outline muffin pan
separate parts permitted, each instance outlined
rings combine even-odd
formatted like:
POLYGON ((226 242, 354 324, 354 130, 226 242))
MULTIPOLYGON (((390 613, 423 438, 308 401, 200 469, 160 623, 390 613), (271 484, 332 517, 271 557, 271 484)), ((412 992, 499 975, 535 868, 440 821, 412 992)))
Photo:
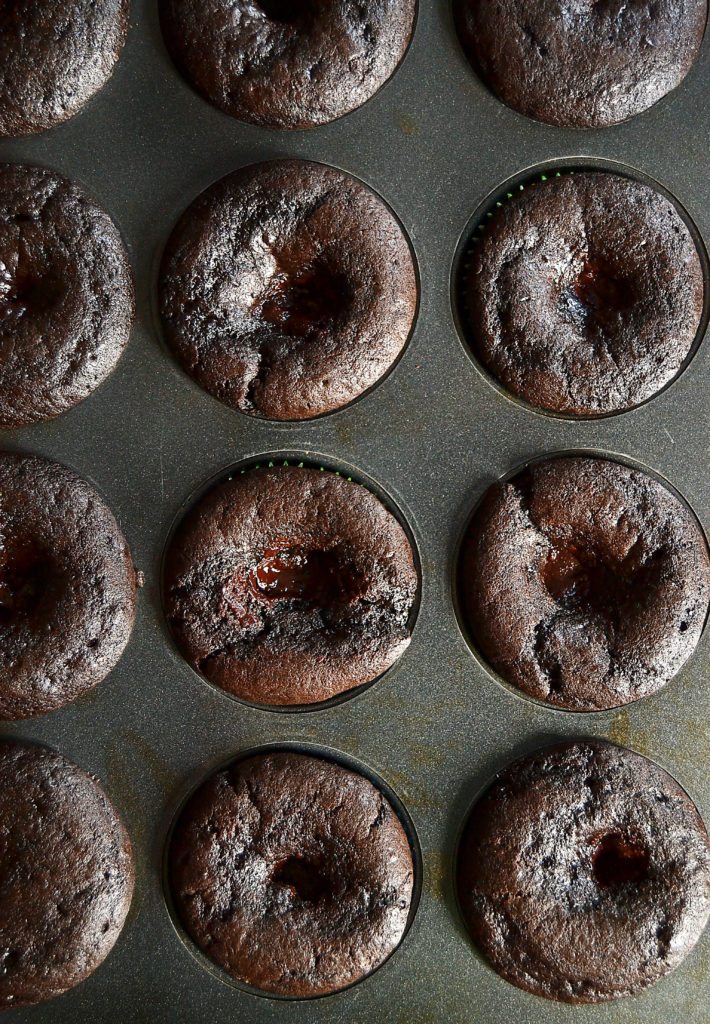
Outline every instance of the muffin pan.
POLYGON ((474 75, 458 43, 448 2, 421 0, 415 37, 400 70, 369 103, 335 123, 307 132, 279 133, 242 124, 211 108, 184 83, 162 44, 155 0, 135 0, 124 55, 107 87, 74 119, 44 135, 0 142, 0 160, 42 164, 82 183, 115 220, 127 242, 137 280, 138 323, 116 371, 90 398, 55 421, 4 433, 3 446, 59 460, 92 482, 120 522, 145 581, 133 636, 117 669, 89 695, 51 715, 2 727, 3 734, 44 741, 98 777, 126 821, 137 857, 137 890, 126 927, 110 957, 87 981, 52 1003, 6 1015, 14 1021, 179 1024, 218 1021, 387 1024, 581 1022, 639 1024, 705 1024, 710 1006, 710 933, 679 969, 640 997, 602 1006, 574 1007, 542 1001, 503 982, 474 952, 458 913, 452 882, 453 855, 461 823, 474 795, 496 770, 521 754, 563 737, 604 736, 647 755, 671 772, 710 821, 710 690, 707 685, 708 631, 679 675, 659 693, 619 711, 557 714, 498 685, 472 654, 459 629, 451 591, 457 542, 472 509, 490 483, 530 459, 569 448, 612 453, 647 467, 675 486, 707 527, 708 339, 701 341, 683 373, 660 395, 630 412, 588 422, 537 414, 488 385, 459 339, 451 297, 456 251, 472 216, 511 179, 520 180, 541 166, 612 166, 661 184, 686 212, 705 248, 710 242, 710 186, 706 166, 705 126, 710 122, 710 48, 706 40, 700 59, 682 86, 646 113, 614 128, 580 132, 539 125, 503 106, 474 75), (317 420, 290 425, 259 421, 230 410, 204 392, 180 370, 160 341, 154 312, 156 269, 165 242, 182 211, 210 183, 246 163, 290 155, 319 160, 350 171, 379 193, 403 222, 417 256, 421 286, 419 317, 408 347, 390 374, 354 405, 317 420), (204 483, 241 462, 285 452, 301 461, 347 467, 354 479, 372 480, 403 514, 421 556, 421 603, 410 646, 396 665, 369 688, 334 706, 293 715, 254 708, 230 699, 193 673, 171 644, 160 603, 161 556, 175 516, 204 483), (191 783, 250 748, 291 742, 330 749, 381 777, 410 815, 421 846, 421 901, 403 944, 377 972, 340 994, 297 1002, 265 998, 221 981, 188 952, 175 933, 164 893, 162 863, 170 823, 191 783))

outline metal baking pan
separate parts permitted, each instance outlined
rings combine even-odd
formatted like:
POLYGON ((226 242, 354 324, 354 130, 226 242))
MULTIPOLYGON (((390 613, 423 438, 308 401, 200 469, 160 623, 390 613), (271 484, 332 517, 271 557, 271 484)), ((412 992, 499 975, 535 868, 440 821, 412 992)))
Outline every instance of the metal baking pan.
POLYGON ((117 670, 88 697, 46 717, 3 727, 2 732, 44 741, 98 775, 125 817, 137 854, 138 884, 129 920, 111 956, 86 982, 50 1004, 5 1014, 3 1019, 34 1024, 201 1024, 225 1022, 329 1024, 536 1024, 540 1021, 606 1024, 706 1024, 710 1015, 710 931, 680 969, 640 997, 602 1006, 574 1007, 542 1001, 507 984, 475 955, 459 918, 451 881, 452 856, 461 821, 472 797, 495 771, 515 756, 561 736, 607 736, 652 757, 676 775, 710 821, 708 633, 677 678, 658 694, 621 710, 584 715, 555 713, 500 686, 473 656, 458 626, 451 592, 455 549, 471 510, 487 485, 528 459, 570 447, 612 452, 648 467, 673 483, 707 527, 708 344, 703 341, 680 379, 652 401, 627 414, 583 422, 536 414, 493 388, 473 362, 456 326, 450 295, 455 252, 474 212, 509 179, 541 164, 617 164, 659 182, 684 208, 707 247, 710 242, 710 179, 706 169, 710 118, 710 44, 681 88, 648 112, 618 127, 581 132, 539 125, 502 106, 475 77, 458 45, 448 0, 422 0, 413 44, 395 77, 366 106, 331 125, 305 132, 280 133, 241 124, 207 105, 179 78, 160 41, 156 0, 134 0, 132 26, 124 55, 109 85, 79 116, 44 135, 0 143, 0 159, 44 164, 82 182, 111 213, 127 239, 137 279, 139 319, 126 355, 109 381, 79 407, 53 422, 4 434, 4 446, 61 460, 95 483, 120 521, 146 579, 133 638, 117 670), (175 221, 196 195, 214 180, 248 162, 298 155, 342 167, 364 180, 390 203, 410 234, 420 268, 421 299, 417 326, 403 358, 382 384, 350 407, 310 423, 280 425, 248 418, 220 405, 183 374, 160 343, 151 310, 156 260, 175 221), (159 582, 163 545, 182 504, 211 478, 239 462, 277 451, 352 468, 352 476, 372 481, 404 515, 421 554, 422 600, 411 645, 394 669, 352 699, 318 711, 287 715, 251 707, 228 698, 195 675, 171 645, 161 610, 159 582), (221 981, 187 950, 173 926, 163 893, 162 858, 170 823, 186 792, 213 767, 251 747, 289 742, 338 751, 383 779, 410 814, 422 848, 422 896, 411 928, 397 952, 373 976, 334 996, 298 1002, 270 999, 221 981))

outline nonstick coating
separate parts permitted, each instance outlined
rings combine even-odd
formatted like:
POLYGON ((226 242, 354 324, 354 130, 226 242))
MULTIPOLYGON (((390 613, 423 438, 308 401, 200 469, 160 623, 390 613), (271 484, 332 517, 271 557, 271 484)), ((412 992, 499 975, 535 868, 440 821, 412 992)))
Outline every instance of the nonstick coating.
POLYGON ((98 776, 125 817, 139 859, 137 890, 129 920, 111 956, 89 980, 56 1001, 30 1010, 8 1012, 2 1020, 48 1024, 201 1024, 275 1022, 282 1024, 530 1024, 568 1022, 579 1024, 706 1024, 710 1015, 710 932, 677 971, 639 998, 597 1007, 571 1007, 542 1001, 505 983, 474 953, 458 915, 451 882, 452 858, 461 821, 473 796, 496 770, 515 756, 562 736, 607 736, 655 759, 675 775, 710 820, 710 702, 706 670, 710 629, 680 675, 658 694, 619 711, 586 715, 553 712, 500 686, 473 656, 457 624, 450 584, 455 548, 471 509, 489 483, 528 459, 570 447, 613 452, 652 468, 678 488, 707 527, 708 343, 703 343, 685 373, 660 396, 628 414, 582 423, 538 414, 508 399, 478 371, 457 331, 449 293, 454 254, 472 213, 507 179, 539 163, 620 164, 660 182, 684 207, 707 245, 710 241, 710 178, 707 161, 710 114, 710 44, 681 87, 648 112, 618 127, 579 133, 536 124, 500 104, 475 77, 458 46, 448 0, 422 0, 412 47, 397 74, 369 104, 335 123, 307 132, 281 133, 243 125, 205 104, 180 78, 161 44, 155 0, 134 0, 131 31, 122 60, 107 88, 76 118, 44 135, 0 143, 0 159, 44 164, 82 182, 114 217, 126 237, 137 278, 139 319, 127 352, 110 380, 82 405, 54 422, 5 434, 3 444, 63 461, 94 482, 122 524, 145 578, 134 635, 117 670, 87 698, 46 717, 1 728, 3 733, 45 741, 98 776), (211 182, 245 163, 298 155, 340 166, 368 183, 392 205, 412 239, 422 280, 418 323, 404 357, 382 384, 349 408, 310 423, 278 426, 237 414, 204 393, 173 362, 158 336, 152 296, 159 253, 180 212, 211 182), (280 714, 232 701, 197 677, 175 651, 163 622, 159 591, 160 561, 165 538, 184 501, 214 475, 242 459, 283 451, 352 467, 390 495, 413 531, 422 558, 423 599, 411 646, 393 671, 348 702, 315 713, 280 714), (212 768, 251 746, 298 740, 336 749, 383 777, 412 817, 423 852, 423 893, 415 921, 401 948, 370 978, 335 996, 304 1002, 270 1000, 224 983, 192 956, 172 925, 162 890, 162 854, 171 819, 187 791, 212 768))

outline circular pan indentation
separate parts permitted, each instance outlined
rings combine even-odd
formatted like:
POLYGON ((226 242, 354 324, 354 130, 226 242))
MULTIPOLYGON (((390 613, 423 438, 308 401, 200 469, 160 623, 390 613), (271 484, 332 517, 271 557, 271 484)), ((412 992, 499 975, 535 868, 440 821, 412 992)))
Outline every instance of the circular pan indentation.
POLYGON ((554 128, 585 131, 620 125, 650 110, 677 90, 700 58, 707 25, 708 0, 689 0, 681 5, 673 0, 591 0, 582 6, 573 0, 538 0, 534 5, 525 0, 451 0, 451 17, 461 50, 469 66, 485 90, 515 114, 554 128))
POLYGON ((116 370, 128 344, 135 318, 134 276, 125 241, 118 225, 83 183, 42 165, 0 162, 0 345, 3 355, 0 367, 0 429, 12 429, 52 420, 90 398, 116 370))
POLYGON ((286 427, 336 416, 370 395, 395 371, 408 349, 417 326, 421 299, 420 273, 414 245, 400 217, 374 186, 339 166, 302 158, 282 158, 244 165, 208 185, 181 211, 156 257, 152 295, 153 321, 166 353, 203 391, 238 414, 286 427), (201 269, 209 263, 209 281, 201 269))
POLYGON ((279 450, 246 457, 233 465, 217 472, 192 492, 181 505, 168 532, 161 556, 160 573, 160 584, 162 615, 166 633, 173 650, 195 675, 215 691, 238 704, 276 714, 295 714, 317 712, 333 708, 362 694, 378 683, 385 677, 398 671, 407 652, 403 651, 390 665, 372 679, 319 702, 281 705, 254 702, 227 691, 211 680, 186 658, 178 644, 169 623, 165 600, 165 566, 168 553, 179 528, 192 509, 219 484, 249 472, 284 466, 313 469, 326 473, 332 473, 364 488, 371 493, 402 529, 410 548, 417 580, 416 593, 408 616, 406 628, 410 643, 414 632, 421 604, 423 572, 418 540, 411 525, 411 513, 403 511, 402 503, 365 473, 342 461, 311 451, 279 450))
POLYGON ((61 463, 26 451, 2 449, 0 453, 0 624, 2 667, 0 690, 0 719, 9 722, 54 712, 86 695, 109 676, 124 654, 135 623, 137 592, 143 581, 134 564, 131 550, 119 523, 94 482, 61 463))
POLYGON ((31 4, 20 0, 1 0, 0 5, 0 66, 4 70, 0 86, 0 139, 32 135, 55 127, 74 117, 107 85, 121 56, 129 28, 131 0, 73 0, 69 3, 57 3, 53 0, 35 0, 31 4))
POLYGON ((709 558, 710 552, 707 537, 701 522, 685 496, 666 478, 656 470, 623 454, 599 449, 575 448, 552 451, 528 459, 516 465, 487 486, 474 502, 457 539, 450 568, 452 602, 459 631, 475 661, 488 677, 517 698, 530 702, 550 712, 568 715, 587 714, 599 715, 615 711, 639 700, 649 699, 672 683, 676 676, 686 668, 700 646, 710 615, 710 608, 706 608, 701 628, 695 645, 679 668, 656 690, 640 697, 604 708, 570 708, 558 705, 532 695, 508 680, 492 666, 477 645, 464 608, 461 579, 461 565, 465 542, 476 517, 492 487, 508 483, 535 466, 554 460, 571 458, 584 459, 595 459, 620 465, 643 475, 660 485, 684 509, 697 532, 698 541, 709 558))
POLYGON ((44 743, 14 735, 0 736, 0 814, 3 824, 3 839, 0 848, 2 934, 0 984, 0 1009, 10 1011, 47 1003, 82 983, 108 959, 127 922, 134 894, 135 868, 133 847, 124 820, 101 782, 82 766, 44 743))
POLYGON ((343 119, 370 103, 392 81, 406 59, 416 31, 419 11, 418 0, 386 0, 377 4, 359 3, 353 11, 333 0, 256 0, 248 4, 240 0, 238 18, 225 26, 224 18, 207 10, 196 34, 194 30, 194 7, 189 0, 159 0, 159 17, 164 45, 182 79, 212 107, 244 123, 276 131, 311 130, 343 119), (205 52, 223 56, 220 63, 210 64, 205 52))
POLYGON ((450 296, 452 313, 459 340, 478 373, 502 396, 524 410, 554 419, 589 422, 630 414, 662 395, 678 381, 693 360, 704 338, 710 318, 710 263, 704 241, 690 214, 668 188, 640 170, 623 164, 595 157, 580 156, 562 158, 537 164, 516 173, 492 190, 477 207, 464 228, 456 247, 451 267, 450 296), (533 404, 507 388, 484 363, 479 353, 475 330, 470 321, 465 298, 465 280, 471 253, 498 211, 533 184, 576 173, 610 174, 647 187, 670 204, 686 227, 697 252, 702 272, 703 306, 694 340, 673 376, 646 398, 622 408, 599 412, 571 413, 533 404))
POLYGON ((279 1002, 300 1002, 328 999, 361 985, 387 965, 405 942, 416 917, 423 888, 423 859, 420 843, 414 823, 404 804, 395 791, 380 775, 363 762, 348 754, 321 744, 298 741, 277 741, 248 748, 226 759, 221 759, 207 771, 202 770, 193 777, 170 822, 164 842, 162 864, 162 888, 165 905, 177 937, 193 958, 217 980, 229 986, 262 998, 279 1002), (333 992, 310 996, 296 997, 269 992, 247 984, 234 978, 205 954, 186 931, 174 902, 170 884, 169 858, 175 828, 190 799, 212 776, 250 757, 281 752, 299 754, 331 762, 366 779, 384 796, 401 824, 407 839, 412 859, 414 876, 407 922, 397 944, 378 966, 346 987, 333 992))
MULTIPOLYGON (((663 972, 634 992, 624 992, 601 999, 567 999, 531 988, 521 980, 517 981, 495 965, 474 936, 461 899, 460 874, 463 848, 472 818, 479 804, 519 766, 530 765, 548 755, 563 754, 570 749, 589 748, 608 752, 619 751, 619 756, 637 760, 657 783, 663 780, 675 791, 676 803, 696 827, 705 848, 710 852, 707 829, 695 801, 673 774, 656 760, 604 737, 581 735, 540 743, 505 761, 475 790, 459 822, 453 843, 450 864, 451 892, 455 915, 469 943, 470 950, 478 962, 507 982, 542 997, 562 1002, 603 1002, 635 995, 664 978, 663 972)), ((586 870, 594 881, 600 896, 628 891, 630 886, 649 881, 655 870, 653 854, 658 837, 656 829, 644 838, 619 815, 614 815, 605 828, 595 827, 589 830, 589 844, 580 851, 586 870), (600 870, 600 855, 607 861, 600 870)), ((527 842, 532 858, 540 851, 541 871, 549 873, 561 845, 557 840, 552 850, 547 849, 542 853, 539 844, 527 842)), ((582 808, 582 815, 588 814, 596 785, 593 770, 581 772, 587 796, 582 808)), ((669 971, 678 969, 700 940, 705 927, 701 926, 669 971)), ((664 805, 669 794, 648 784, 645 788, 650 798, 664 805)), ((511 798, 506 816, 511 828, 515 828, 518 817, 514 812, 511 798)), ((658 928, 656 936, 668 944, 669 930, 658 928)), ((547 819, 553 824, 564 817, 556 812, 547 819)), ((710 870, 710 855, 706 860, 706 871, 710 870)), ((606 935, 602 953, 607 953, 606 935)), ((629 916, 627 903, 623 917, 629 916)), ((525 889, 517 893, 518 898, 525 894, 525 889)), ((695 872, 697 878, 698 868, 696 861, 695 872)))

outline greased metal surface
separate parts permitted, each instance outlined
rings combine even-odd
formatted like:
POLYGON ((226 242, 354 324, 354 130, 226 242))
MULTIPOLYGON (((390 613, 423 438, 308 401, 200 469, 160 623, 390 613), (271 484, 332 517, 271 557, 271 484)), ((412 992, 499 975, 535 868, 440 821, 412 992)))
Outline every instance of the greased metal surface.
POLYGON ((163 48, 154 0, 134 0, 128 43, 110 84, 79 116, 44 135, 0 143, 0 159, 43 164, 83 183, 116 220, 127 242, 137 277, 138 323, 117 371, 91 398, 53 422, 4 434, 2 444, 62 461, 95 483, 121 524, 145 578, 133 639, 115 672, 86 698, 46 717, 2 727, 2 733, 43 740, 99 777, 126 820, 137 854, 137 890, 126 928, 106 963, 84 983, 51 1004, 6 1014, 8 1022, 197 1024, 218 1021, 385 1024, 584 1022, 706 1024, 710 1010, 710 933, 677 971, 639 998, 597 1007, 572 1007, 541 1001, 506 984, 475 953, 460 922, 451 881, 453 852, 467 806, 492 773, 517 755, 561 736, 602 735, 645 753, 671 771, 710 819, 708 631, 680 675, 658 694, 619 711, 580 715, 551 711, 497 685, 471 653, 457 625, 450 586, 456 545, 471 509, 489 483, 525 460, 562 449, 581 448, 625 455, 669 479, 708 527, 708 343, 703 342, 682 376, 658 397, 629 413, 589 423, 537 414, 504 396, 476 368, 456 330, 449 291, 454 253, 473 211, 507 179, 540 163, 604 162, 658 181, 683 205, 706 245, 710 242, 710 181, 706 170, 710 112, 710 45, 682 86, 645 114, 617 127, 580 133, 536 124, 500 104, 474 75, 460 49, 447 0, 421 0, 414 40, 401 68, 373 100, 336 123, 306 132, 280 133, 243 125, 207 105, 183 82, 163 48), (154 313, 155 269, 164 243, 182 211, 210 182, 247 163, 281 156, 302 156, 339 166, 361 178, 394 207, 412 241, 420 269, 421 295, 417 326, 401 361, 378 387, 348 408, 307 424, 269 424, 233 412, 202 391, 174 363, 160 340, 154 313), (422 602, 411 646, 390 672, 352 700, 313 713, 281 714, 241 705, 195 676, 170 642, 161 608, 159 578, 164 541, 182 503, 212 476, 246 458, 284 452, 353 468, 391 495, 413 531, 422 560, 422 602), (271 1000, 223 983, 188 952, 173 927, 162 891, 162 855, 169 825, 183 797, 207 772, 248 747, 296 740, 337 749, 373 770, 393 789, 411 815, 423 851, 423 892, 416 918, 400 949, 373 976, 339 994, 301 1003, 271 1000))

